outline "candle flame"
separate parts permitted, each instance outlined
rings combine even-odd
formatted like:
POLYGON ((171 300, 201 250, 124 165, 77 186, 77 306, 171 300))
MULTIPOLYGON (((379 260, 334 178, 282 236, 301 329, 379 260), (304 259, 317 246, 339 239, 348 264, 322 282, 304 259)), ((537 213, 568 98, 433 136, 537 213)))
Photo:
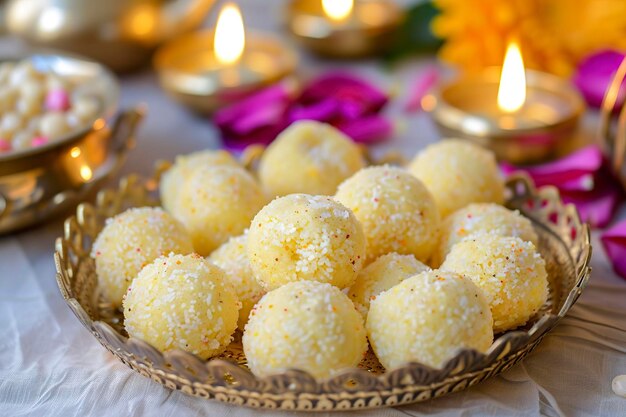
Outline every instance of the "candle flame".
POLYGON ((243 21, 239 8, 234 3, 227 3, 220 11, 215 31, 214 44, 214 49, 217 61, 224 65, 232 64, 238 61, 242 56, 245 46, 245 33, 243 21))
POLYGON ((526 79, 523 61, 519 47, 516 42, 511 42, 507 48, 503 65, 497 99, 498 106, 502 111, 511 113, 520 109, 524 104, 526 97, 526 79))
POLYGON ((322 6, 325 13, 333 20, 338 21, 345 19, 351 12, 354 4, 354 0, 322 0, 322 6))
POLYGON ((90 167, 86 165, 82 165, 80 168, 80 175, 84 181, 89 181, 92 179, 93 173, 90 167))

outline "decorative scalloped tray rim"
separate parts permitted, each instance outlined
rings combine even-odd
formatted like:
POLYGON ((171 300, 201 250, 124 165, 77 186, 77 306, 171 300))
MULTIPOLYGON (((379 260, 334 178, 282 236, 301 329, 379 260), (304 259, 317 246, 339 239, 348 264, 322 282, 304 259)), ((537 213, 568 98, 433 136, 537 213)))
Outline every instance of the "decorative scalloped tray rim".
MULTIPOLYGON (((583 233, 578 238, 583 249, 578 259, 572 259, 576 274, 575 284, 571 289, 557 314, 546 314, 536 321, 528 331, 518 330, 505 333, 496 339, 488 351, 483 353, 467 349, 461 350, 440 369, 434 369, 418 363, 410 363, 400 368, 388 371, 380 375, 375 375, 360 369, 349 369, 325 380, 316 380, 308 373, 297 370, 287 370, 277 375, 259 378, 229 359, 216 358, 205 361, 190 353, 178 350, 163 353, 141 340, 124 337, 103 321, 92 320, 79 301, 75 298, 67 271, 68 246, 62 238, 57 238, 54 258, 59 288, 68 305, 80 321, 99 340, 102 345, 130 367, 147 376, 152 372, 152 378, 171 388, 177 388, 191 394, 205 396, 200 393, 186 387, 208 386, 214 392, 208 392, 206 396, 229 402, 243 403, 232 395, 244 397, 246 406, 259 407, 274 407, 262 402, 273 397, 280 403, 280 408, 290 408, 289 403, 282 403, 292 397, 294 401, 313 395, 312 399, 329 398, 338 401, 342 398, 355 400, 354 396, 363 397, 368 391, 380 398, 382 403, 365 404, 366 408, 390 405, 382 402, 386 395, 397 395, 428 389, 432 391, 436 386, 449 387, 456 382, 474 377, 460 389, 467 387, 503 370, 490 370, 505 358, 513 358, 508 363, 507 369, 530 352, 567 312, 577 300, 588 281, 591 269, 589 265, 591 254, 590 235, 588 225, 582 224, 574 206, 567 204, 562 207, 583 233), (356 376, 361 382, 357 389, 351 389, 349 384, 356 376), (190 372, 190 362, 194 365, 196 373, 190 372), (141 358, 130 352, 143 352, 141 358), (225 398, 217 395, 224 390, 225 398), (120 347, 130 347, 124 353, 120 347), (203 375, 196 374, 199 369, 203 375)), ((527 196, 550 196, 562 205, 558 192, 554 187, 543 187, 537 190, 527 176, 517 175, 506 181, 509 187, 525 186, 527 196)), ((80 205, 76 215, 67 219, 65 226, 65 239, 69 242, 72 238, 69 232, 71 224, 84 216, 85 205, 80 205)), ((140 182, 139 177, 134 175, 120 180, 120 188, 136 186, 140 182)), ((434 391, 434 397, 459 389, 455 387, 446 390, 434 391)), ((398 404, 418 401, 425 398, 412 398, 407 401, 398 400, 398 404)), ((339 401, 324 409, 343 408, 339 401)), ((309 409, 298 403, 293 409, 309 409)), ((543 226, 558 236, 548 225, 543 226)), ((352 404, 351 408, 363 408, 352 404)), ((533 219, 536 223, 543 224, 537 219, 533 219)), ((84 245, 80 238, 78 245, 84 245)))

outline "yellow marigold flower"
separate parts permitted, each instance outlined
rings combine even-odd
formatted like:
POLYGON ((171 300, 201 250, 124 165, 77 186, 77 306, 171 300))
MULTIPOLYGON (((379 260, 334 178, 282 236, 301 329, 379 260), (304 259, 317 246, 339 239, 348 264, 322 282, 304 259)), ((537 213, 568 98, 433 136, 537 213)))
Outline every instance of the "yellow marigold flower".
POLYGON ((489 65, 501 65, 507 44, 510 39, 515 39, 520 43, 526 66, 562 75, 569 75, 580 60, 590 53, 606 48, 626 50, 626 2, 611 0, 434 0, 435 5, 441 10, 441 14, 433 20, 432 27, 435 34, 446 40, 439 53, 442 59, 467 71, 475 71, 489 65))

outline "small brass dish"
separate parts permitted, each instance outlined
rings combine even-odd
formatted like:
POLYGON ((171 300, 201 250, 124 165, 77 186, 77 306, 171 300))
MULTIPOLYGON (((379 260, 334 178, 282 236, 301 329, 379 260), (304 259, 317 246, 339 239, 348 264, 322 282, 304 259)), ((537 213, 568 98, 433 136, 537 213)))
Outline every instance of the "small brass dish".
POLYGON ((2 0, 7 3, 4 7, 5 25, 9 33, 20 37, 36 47, 59 49, 91 58, 118 72, 125 72, 137 69, 148 62, 155 48, 166 41, 200 26, 216 0, 135 0, 113 1, 59 0, 2 0))
POLYGON ((444 84, 434 92, 422 98, 422 105, 430 114, 443 136, 463 138, 473 141, 494 151, 498 159, 520 164, 539 162, 557 156, 572 136, 585 109, 584 101, 576 89, 566 81, 553 75, 530 70, 526 70, 527 92, 527 101, 519 112, 506 114, 497 109, 497 94, 500 81, 501 67, 492 67, 478 74, 468 76, 444 84))
POLYGON ((395 42, 398 30, 405 18, 403 10, 395 2, 387 0, 363 0, 354 2, 350 15, 339 21, 333 21, 325 12, 322 6, 322 1, 296 0, 291 0, 286 11, 287 16, 286 23, 287 28, 294 38, 306 48, 319 55, 334 58, 346 58, 350 59, 368 57, 387 51, 395 42))
POLYGON ((140 110, 129 110, 118 115, 119 86, 115 77, 100 64, 71 57, 55 55, 34 55, 29 58, 36 68, 52 71, 86 87, 83 91, 95 94, 101 102, 100 114, 92 123, 57 140, 38 147, 0 154, 0 234, 8 232, 37 223, 83 200, 88 193, 98 187, 121 166, 131 145, 135 128, 142 116, 140 110))
POLYGON ((251 33, 247 35, 245 51, 239 62, 229 67, 221 64, 216 60, 213 45, 215 30, 203 30, 181 36, 167 43, 158 49, 153 60, 159 79, 159 84, 166 93, 181 104, 200 114, 211 114, 217 109, 236 103, 252 93, 282 80, 295 82, 294 74, 298 60, 296 54, 280 40, 263 34, 251 33))
POLYGON ((613 171, 621 181, 623 187, 626 188, 626 102, 619 103, 619 99, 620 91, 626 78, 626 58, 624 58, 614 75, 606 91, 602 104, 600 117, 599 136, 601 142, 604 146, 613 171))
MULTIPOLYGON (((95 205, 80 204, 75 215, 66 220, 63 237, 56 240, 55 261, 59 288, 68 305, 80 321, 107 350, 133 370, 171 389, 180 390, 188 394, 249 407, 315 411, 361 409, 393 406, 426 400, 462 390, 510 368, 530 353, 569 310, 579 297, 589 278, 591 249, 588 225, 582 223, 573 205, 562 204, 556 189, 552 187, 535 188, 527 177, 509 178, 507 185, 507 207, 517 209, 531 220, 540 238, 539 248, 546 262, 549 278, 549 298, 541 310, 525 327, 499 335, 486 354, 463 349, 441 369, 433 369, 417 363, 411 363, 397 369, 385 371, 371 352, 359 366, 326 380, 316 380, 306 372, 291 370, 265 378, 256 377, 247 368, 239 336, 220 357, 205 361, 189 353, 179 350, 163 353, 141 340, 127 337, 120 312, 111 308, 99 292, 94 262, 90 255, 92 243, 103 226, 105 219, 133 206, 158 205, 159 174, 168 166, 161 164, 153 178, 144 178, 134 175, 122 179, 118 188, 100 191, 95 205)), ((244 153, 246 166, 252 166, 263 150, 255 147, 244 153)))

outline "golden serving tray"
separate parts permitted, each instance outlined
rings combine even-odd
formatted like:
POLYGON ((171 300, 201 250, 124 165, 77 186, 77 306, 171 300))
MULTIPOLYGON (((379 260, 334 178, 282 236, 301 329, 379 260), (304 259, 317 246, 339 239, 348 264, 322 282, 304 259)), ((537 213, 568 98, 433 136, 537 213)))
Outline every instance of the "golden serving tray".
POLYGON ((192 354, 179 350, 163 353, 141 340, 127 337, 121 313, 112 309, 99 293, 94 263, 90 256, 91 246, 106 219, 130 207, 158 204, 158 176, 165 166, 161 166, 154 178, 144 178, 134 175, 122 179, 117 190, 104 190, 99 193, 95 206, 87 203, 78 206, 76 215, 67 219, 64 226, 64 235, 56 241, 55 261, 59 288, 68 305, 82 323, 108 351, 135 371, 171 389, 176 389, 192 395, 250 407, 296 410, 336 410, 361 409, 392 406, 422 401, 465 389, 512 367, 530 353, 569 310, 578 298, 590 275, 591 246, 588 225, 582 224, 574 206, 562 204, 556 188, 550 187, 535 188, 529 179, 519 176, 507 180, 507 207, 518 210, 531 220, 539 237, 539 249, 546 262, 549 284, 549 297, 542 309, 524 328, 500 334, 486 354, 471 350, 462 350, 441 369, 432 369, 417 362, 386 372, 371 352, 359 366, 326 380, 317 380, 304 371, 290 370, 265 378, 256 377, 247 368, 239 333, 222 356, 205 361, 192 354))

